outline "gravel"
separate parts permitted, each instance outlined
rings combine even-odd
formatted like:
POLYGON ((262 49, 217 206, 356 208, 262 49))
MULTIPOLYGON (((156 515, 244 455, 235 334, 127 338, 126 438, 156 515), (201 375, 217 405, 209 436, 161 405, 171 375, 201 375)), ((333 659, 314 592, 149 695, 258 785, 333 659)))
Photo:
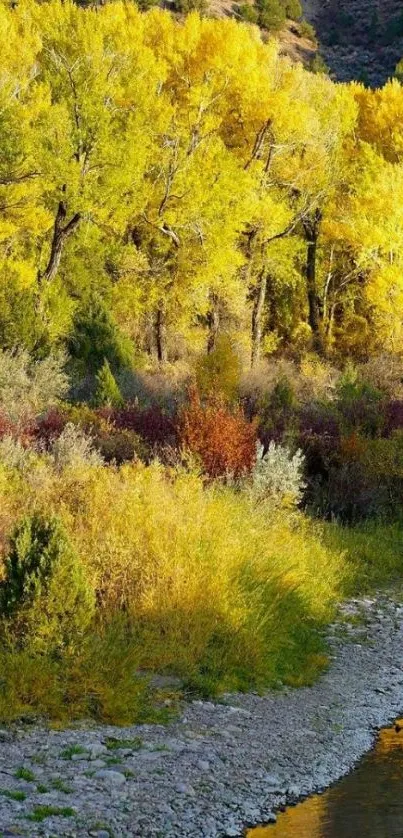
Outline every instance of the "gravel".
POLYGON ((274 820, 277 809, 325 788, 348 771, 373 744, 379 728, 393 721, 403 709, 403 606, 388 599, 352 601, 343 607, 344 615, 354 622, 340 622, 330 627, 331 668, 312 688, 271 692, 264 696, 228 694, 219 703, 195 701, 186 705, 180 717, 168 726, 146 725, 123 728, 88 725, 62 731, 42 729, 0 729, 0 834, 106 838, 159 836, 165 838, 213 838, 242 835, 245 826, 274 820), (121 747, 107 748, 108 737, 119 741, 121 747))

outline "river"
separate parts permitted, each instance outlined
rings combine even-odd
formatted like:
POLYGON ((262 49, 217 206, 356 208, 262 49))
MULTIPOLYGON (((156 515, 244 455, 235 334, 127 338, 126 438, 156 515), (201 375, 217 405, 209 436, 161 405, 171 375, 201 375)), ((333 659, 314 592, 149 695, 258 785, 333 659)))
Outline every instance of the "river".
POLYGON ((366 755, 352 772, 323 794, 314 796, 280 814, 276 824, 248 830, 247 834, 248 838, 403 838, 403 722, 402 729, 398 730, 394 727, 382 730, 373 751, 366 755))

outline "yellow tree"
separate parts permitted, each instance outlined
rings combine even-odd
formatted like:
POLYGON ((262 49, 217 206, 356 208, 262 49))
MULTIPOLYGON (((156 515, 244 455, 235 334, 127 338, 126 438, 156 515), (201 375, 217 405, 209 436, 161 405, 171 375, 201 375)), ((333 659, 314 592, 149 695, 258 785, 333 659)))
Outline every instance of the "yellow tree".
POLYGON ((167 352, 165 335, 167 323, 175 321, 176 327, 183 316, 187 322, 210 314, 211 301, 220 299, 229 307, 238 304, 242 289, 237 273, 241 260, 238 244, 239 234, 250 198, 250 177, 226 146, 220 133, 222 121, 222 100, 226 94, 226 83, 221 71, 215 69, 217 60, 222 65, 221 52, 225 31, 209 43, 206 37, 212 24, 192 14, 180 25, 167 16, 156 12, 147 17, 147 42, 154 44, 158 57, 166 67, 167 73, 162 92, 169 101, 166 111, 167 120, 155 150, 155 156, 146 174, 146 204, 143 212, 133 217, 132 239, 147 255, 151 298, 154 304, 153 322, 157 357, 164 361, 167 352))
POLYGON ((23 3, 18 11, 11 9, 8 4, 0 3, 0 35, 2 46, 2 67, 0 77, 0 268, 1 276, 0 291, 2 316, 2 340, 6 343, 13 343, 17 338, 13 331, 9 334, 4 333, 4 321, 7 317, 7 309, 14 307, 18 316, 24 307, 24 297, 35 282, 35 248, 38 236, 42 235, 49 221, 48 213, 42 204, 43 183, 37 151, 41 141, 40 124, 44 110, 47 106, 47 88, 37 84, 37 57, 42 44, 27 8, 23 3))
POLYGON ((38 81, 46 84, 50 91, 50 104, 41 125, 43 134, 41 168, 46 181, 45 204, 53 219, 48 235, 44 238, 38 275, 41 284, 51 283, 56 277, 65 244, 81 224, 90 223, 108 227, 112 233, 122 231, 130 208, 136 203, 140 207, 144 199, 144 176, 161 113, 161 104, 157 89, 163 78, 163 69, 158 66, 152 52, 143 42, 144 19, 134 6, 118 3, 98 9, 81 9, 69 0, 64 3, 55 1, 35 8, 35 16, 42 38, 38 81))

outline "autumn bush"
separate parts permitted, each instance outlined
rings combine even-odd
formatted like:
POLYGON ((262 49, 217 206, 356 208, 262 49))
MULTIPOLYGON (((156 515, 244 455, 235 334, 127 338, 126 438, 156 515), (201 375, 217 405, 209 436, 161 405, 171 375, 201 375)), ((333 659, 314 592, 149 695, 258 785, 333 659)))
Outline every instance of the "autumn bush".
POLYGON ((202 397, 207 398, 217 396, 230 403, 234 403, 239 396, 241 373, 241 363, 232 341, 228 335, 223 334, 218 337, 213 351, 199 358, 196 367, 196 381, 198 391, 202 397))
POLYGON ((212 397, 203 402, 196 390, 191 390, 188 405, 182 412, 179 421, 179 438, 180 444, 198 457, 204 472, 211 478, 224 477, 238 477, 251 471, 256 458, 256 425, 248 421, 239 408, 229 409, 222 399, 212 397))
POLYGON ((144 407, 134 403, 129 403, 122 408, 112 411, 107 414, 115 426, 119 429, 127 431, 131 431, 138 435, 151 449, 157 446, 166 445, 175 445, 177 440, 177 428, 175 420, 175 414, 156 403, 144 407))

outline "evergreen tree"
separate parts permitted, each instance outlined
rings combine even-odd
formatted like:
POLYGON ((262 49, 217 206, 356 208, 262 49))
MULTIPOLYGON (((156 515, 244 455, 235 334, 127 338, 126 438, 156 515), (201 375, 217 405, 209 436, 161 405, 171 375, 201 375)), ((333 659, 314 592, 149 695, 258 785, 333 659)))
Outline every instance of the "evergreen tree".
POLYGON ((109 362, 105 359, 103 365, 98 372, 96 376, 96 380, 97 384, 94 401, 97 406, 119 407, 123 405, 123 399, 118 385, 114 377, 110 367, 109 362))

